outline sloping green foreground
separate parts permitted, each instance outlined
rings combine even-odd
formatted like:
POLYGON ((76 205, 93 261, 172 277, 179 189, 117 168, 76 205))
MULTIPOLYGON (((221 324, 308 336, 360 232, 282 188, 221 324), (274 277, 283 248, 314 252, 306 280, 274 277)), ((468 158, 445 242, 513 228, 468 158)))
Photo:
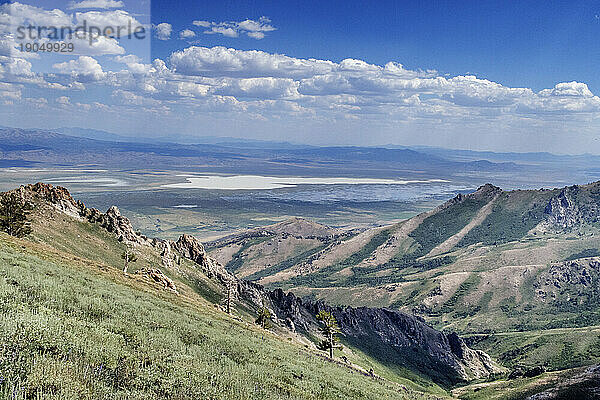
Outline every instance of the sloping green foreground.
POLYGON ((10 238, 0 233, 0 398, 91 399, 158 399, 420 399, 429 397, 398 385, 371 378, 326 360, 297 345, 286 342, 253 326, 231 319, 199 296, 187 294, 177 295, 159 290, 130 275, 126 277, 117 269, 57 252, 46 246, 10 238))

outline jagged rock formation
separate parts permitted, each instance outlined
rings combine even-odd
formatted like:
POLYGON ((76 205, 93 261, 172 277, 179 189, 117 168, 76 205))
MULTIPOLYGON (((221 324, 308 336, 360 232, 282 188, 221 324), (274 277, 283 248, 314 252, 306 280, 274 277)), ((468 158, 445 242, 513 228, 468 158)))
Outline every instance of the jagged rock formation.
POLYGON ((170 247, 184 257, 196 263, 207 277, 218 280, 221 284, 227 284, 234 279, 233 275, 226 271, 223 266, 208 256, 202 243, 197 239, 190 235, 184 234, 175 242, 170 241, 170 247))
POLYGON ((204 275, 218 282, 226 288, 232 287, 232 295, 235 300, 243 299, 256 307, 260 307, 262 303, 264 289, 258 285, 237 278, 226 270, 224 266, 213 259, 208 255, 202 243, 196 238, 190 235, 184 234, 176 242, 168 240, 164 241, 153 239, 153 246, 161 251, 163 266, 177 270, 174 265, 179 257, 183 257, 193 261, 204 275))
POLYGON ((583 216, 579 208, 576 204, 572 196, 578 192, 578 188, 576 187, 568 187, 563 189, 558 196, 552 198, 545 209, 545 213, 548 225, 565 229, 566 228, 571 228, 581 223, 583 216))
MULTIPOLYGON (((184 234, 173 244, 173 248, 178 251, 183 256, 203 266, 210 267, 218 267, 212 263, 205 250, 203 245, 194 237, 190 235, 184 234)), ((218 272, 218 271, 208 268, 207 272, 211 278, 216 277, 218 272)))
POLYGON ((69 192, 66 188, 49 184, 39 183, 19 187, 16 191, 25 199, 37 201, 49 205, 62 212, 74 218, 87 220, 89 222, 98 224, 109 232, 114 233, 120 241, 136 245, 147 245, 151 243, 149 239, 135 231, 130 221, 127 217, 121 215, 119 209, 115 206, 110 207, 106 213, 102 213, 98 210, 94 208, 87 208, 83 202, 79 201, 75 201, 69 192))
POLYGON ((587 223, 588 224, 598 222, 600 214, 599 193, 600 195, 600 181, 589 185, 581 186, 572 186, 563 188, 558 195, 550 199, 544 211, 546 218, 544 227, 559 230, 569 230, 587 223))
POLYGON ((29 200, 40 200, 66 214, 73 217, 79 217, 80 211, 80 206, 72 197, 67 189, 63 187, 54 187, 53 185, 41 183, 37 183, 19 187, 16 191, 20 194, 22 198, 29 200))
POLYGON ((447 335, 428 326, 422 319, 394 310, 375 308, 331 307, 322 302, 311 302, 297 298, 293 293, 286 293, 278 289, 267 293, 273 312, 282 325, 295 328, 298 332, 306 334, 313 333, 319 328, 315 316, 321 310, 329 311, 335 316, 345 339, 358 348, 370 349, 377 348, 383 353, 378 356, 389 356, 391 351, 395 350, 401 364, 409 365, 429 375, 435 370, 434 379, 445 380, 453 382, 487 377, 493 374, 502 372, 485 353, 470 349, 458 335, 454 334, 447 335))
POLYGON ((148 244, 149 242, 148 238, 138 233, 136 233, 130 221, 127 217, 122 216, 119 210, 116 206, 111 206, 104 215, 95 209, 81 208, 81 215, 86 218, 89 222, 96 223, 108 231, 116 235, 119 241, 135 244, 148 244))
POLYGON ((136 270, 136 275, 147 278, 163 287, 165 290, 169 290, 178 293, 175 283, 163 273, 160 269, 152 268, 143 268, 137 271, 136 270))

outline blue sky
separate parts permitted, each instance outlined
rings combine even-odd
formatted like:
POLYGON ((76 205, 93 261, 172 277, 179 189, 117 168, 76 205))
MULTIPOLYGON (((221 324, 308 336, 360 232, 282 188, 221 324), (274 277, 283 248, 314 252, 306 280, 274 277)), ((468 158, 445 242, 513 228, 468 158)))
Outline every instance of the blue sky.
MULTIPOLYGON (((203 36, 200 42, 206 46, 224 45, 244 49, 256 49, 303 58, 317 58, 340 61, 346 58, 359 58, 369 62, 382 65, 391 60, 397 60, 409 68, 433 69, 452 75, 469 73, 510 86, 528 87, 538 90, 550 87, 559 82, 576 80, 586 82, 593 92, 600 88, 600 74, 598 74, 600 26, 600 1, 384 1, 316 1, 312 0, 266 1, 194 1, 184 7, 168 7, 169 2, 153 0, 153 19, 156 23, 169 20, 176 29, 190 28, 190 14, 217 21, 255 19, 265 15, 272 19, 279 30, 258 43, 252 39, 203 36)), ((155 43, 155 55, 164 57, 173 50, 172 44, 155 43)))
MULTIPOLYGON (((20 52, 9 27, 0 36, 0 115, 6 125, 47 128, 77 126, 130 135, 164 136, 170 134, 230 136, 320 144, 386 145, 425 145, 505 151, 550 151, 560 153, 600 152, 598 133, 600 126, 600 81, 598 77, 600 2, 402 1, 192 1, 175 3, 155 0, 151 4, 152 53, 144 54, 146 47, 103 36, 94 46, 80 48, 77 54, 43 55, 20 52), (22 114, 37 116, 23 120, 22 114)), ((130 20, 146 25, 150 5, 126 0, 23 0, 0 9, 10 23, 75 23, 84 19, 114 24, 130 20)))

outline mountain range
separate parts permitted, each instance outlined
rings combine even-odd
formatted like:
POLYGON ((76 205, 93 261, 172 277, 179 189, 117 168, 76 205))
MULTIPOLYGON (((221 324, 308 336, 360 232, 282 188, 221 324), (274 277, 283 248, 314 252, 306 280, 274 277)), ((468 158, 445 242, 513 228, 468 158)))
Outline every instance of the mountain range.
POLYGON ((433 155, 429 155, 408 149, 367 148, 359 147, 311 147, 269 142, 227 141, 210 140, 213 143, 197 144, 180 144, 171 142, 133 141, 128 138, 121 138, 90 131, 83 138, 49 131, 13 129, 0 129, 0 150, 2 158, 45 165, 70 165, 93 164, 118 168, 144 168, 151 164, 155 168, 190 170, 197 166, 210 171, 230 173, 242 170, 252 173, 290 174, 316 176, 350 176, 375 177, 404 175, 409 176, 437 175, 440 171, 468 172, 483 171, 497 172, 518 170, 518 166, 513 163, 494 163, 482 160, 464 162, 452 161, 433 155), (352 163, 352 169, 347 168, 348 163, 352 163))
POLYGON ((508 367, 542 365, 555 370, 600 361, 600 318, 598 281, 600 277, 600 187, 598 183, 545 190, 504 191, 492 185, 485 185, 471 194, 459 195, 434 209, 402 222, 363 230, 340 230, 298 219, 241 233, 207 243, 207 251, 233 274, 272 288, 284 288, 304 297, 340 304, 393 308, 417 315, 438 329, 456 331, 467 337, 467 342, 499 359, 508 367))
POLYGON ((99 394, 140 398, 211 396, 217 398, 447 398, 451 393, 461 398, 537 398, 566 398, 565 393, 596 394, 599 370, 586 366, 599 360, 597 281, 600 273, 596 242, 598 184, 552 190, 505 192, 489 184, 468 195, 461 195, 431 211, 396 225, 366 230, 340 230, 298 219, 220 239, 204 246, 195 238, 185 234, 175 241, 144 237, 115 206, 103 213, 73 199, 66 189, 40 183, 20 187, 12 192, 34 206, 30 217, 33 233, 24 240, 0 234, 1 295, 3 299, 2 341, 18 358, 7 358, 0 366, 4 379, 1 387, 68 398, 96 398, 99 394), (343 346, 331 361, 315 348, 319 335, 318 311, 328 311, 338 320, 343 346), (252 322, 263 307, 269 310, 273 327, 266 332, 252 322), (133 250, 139 257, 123 272, 122 253, 133 250), (258 273, 269 288, 240 277, 258 273), (279 253, 288 268, 272 269, 279 253), (259 256, 270 257, 267 268, 260 268, 259 256), (234 250, 230 263, 218 262, 234 250), (292 285, 292 292, 280 289, 292 285))

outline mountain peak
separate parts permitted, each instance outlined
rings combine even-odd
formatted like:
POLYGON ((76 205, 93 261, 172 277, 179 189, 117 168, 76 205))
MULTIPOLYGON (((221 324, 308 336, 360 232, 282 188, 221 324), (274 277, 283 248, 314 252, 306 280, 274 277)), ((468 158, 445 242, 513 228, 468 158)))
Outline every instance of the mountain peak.
POLYGON ((301 237, 308 237, 312 236, 317 237, 323 237, 332 236, 339 233, 337 229, 299 217, 293 217, 284 221, 271 225, 260 228, 262 230, 264 230, 278 234, 286 234, 301 237))
POLYGON ((490 192, 494 193, 502 191, 502 189, 490 183, 487 183, 479 187, 475 193, 490 193, 490 192))

